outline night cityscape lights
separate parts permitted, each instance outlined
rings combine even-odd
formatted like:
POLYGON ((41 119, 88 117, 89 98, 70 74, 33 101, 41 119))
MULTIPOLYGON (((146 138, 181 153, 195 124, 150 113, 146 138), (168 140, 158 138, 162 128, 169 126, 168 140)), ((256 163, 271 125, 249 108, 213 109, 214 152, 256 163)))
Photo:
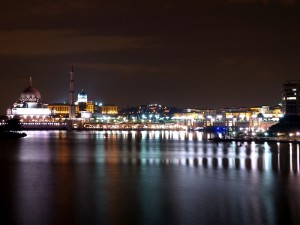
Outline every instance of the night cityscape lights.
MULTIPOLYGON (((143 105, 136 107, 121 108, 113 104, 99 104, 88 99, 88 94, 82 89, 77 96, 77 100, 75 100, 73 66, 70 75, 69 103, 53 103, 47 104, 42 102, 40 92, 32 86, 32 78, 30 78, 30 85, 22 91, 19 100, 13 106, 7 110, 7 117, 10 118, 18 117, 25 128, 35 127, 41 129, 46 127, 57 128, 62 128, 68 125, 73 129, 126 130, 181 130, 202 131, 204 129, 221 133, 228 133, 235 136, 242 133, 245 135, 254 135, 258 133, 265 133, 272 125, 277 124, 284 115, 300 115, 299 92, 300 81, 288 81, 283 84, 282 93, 282 103, 275 106, 235 107, 216 109, 186 108, 182 109, 155 104, 143 105)), ((289 134, 290 137, 299 136, 299 132, 289 134)))

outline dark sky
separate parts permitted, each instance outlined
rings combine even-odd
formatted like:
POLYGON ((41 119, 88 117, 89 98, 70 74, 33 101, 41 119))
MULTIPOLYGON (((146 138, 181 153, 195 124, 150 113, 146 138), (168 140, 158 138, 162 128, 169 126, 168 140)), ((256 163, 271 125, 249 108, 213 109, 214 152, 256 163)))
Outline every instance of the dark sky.
POLYGON ((115 0, 78 0, 74 1, 64 0, 29 0, 25 1, 9 1, 1 2, 0 15, 0 37, 1 97, 0 112, 3 113, 20 95, 21 91, 29 85, 29 77, 33 76, 33 84, 41 93, 43 100, 49 103, 68 101, 69 71, 72 64, 74 65, 76 93, 83 88, 87 93, 90 100, 100 101, 106 104, 116 104, 122 106, 136 106, 142 104, 157 103, 169 106, 212 108, 235 106, 275 105, 280 102, 281 86, 285 80, 300 79, 300 2, 295 0, 165 0, 115 0))

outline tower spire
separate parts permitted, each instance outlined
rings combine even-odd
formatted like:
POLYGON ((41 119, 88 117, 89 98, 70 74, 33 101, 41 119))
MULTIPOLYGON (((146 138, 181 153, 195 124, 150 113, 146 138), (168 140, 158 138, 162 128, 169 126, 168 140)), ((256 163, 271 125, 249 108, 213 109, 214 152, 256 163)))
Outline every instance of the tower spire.
POLYGON ((74 90, 74 80, 73 76, 74 70, 73 65, 71 66, 70 75, 70 79, 69 96, 69 103, 70 107, 69 112, 69 118, 72 119, 76 117, 75 99, 74 90))

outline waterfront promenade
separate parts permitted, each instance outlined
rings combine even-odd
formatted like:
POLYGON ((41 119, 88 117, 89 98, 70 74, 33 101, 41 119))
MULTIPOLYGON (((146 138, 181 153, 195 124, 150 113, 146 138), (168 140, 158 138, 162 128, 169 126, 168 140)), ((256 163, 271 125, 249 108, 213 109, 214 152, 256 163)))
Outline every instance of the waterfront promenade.
MULTIPOLYGON (((185 126, 173 123, 166 124, 150 123, 146 123, 142 124, 140 123, 121 123, 117 124, 115 123, 83 123, 77 124, 76 122, 71 124, 66 122, 60 123, 51 122, 49 123, 21 123, 22 129, 25 130, 74 130, 81 131, 79 130, 92 131, 177 131, 196 132, 200 132, 193 130, 189 129, 185 126)), ((254 136, 245 138, 237 137, 224 137, 220 138, 211 132, 205 132, 212 134, 207 137, 202 138, 216 143, 224 142, 228 142, 249 143, 253 142, 258 144, 262 144, 266 142, 271 144, 274 143, 300 143, 300 137, 295 136, 291 137, 262 137, 254 136)))
MULTIPOLYGON (((155 123, 110 123, 81 123, 66 121, 68 122, 31 122, 21 123, 21 130, 25 131, 28 130, 59 130, 92 131, 179 131, 194 132, 198 132, 198 130, 188 129, 188 127, 184 126, 174 123, 163 124, 155 123)), ((221 137, 221 138, 212 132, 206 132, 203 128, 200 132, 202 132, 211 134, 206 137, 203 137, 203 140, 207 140, 216 143, 226 142, 249 143, 253 142, 257 144, 262 144, 266 142, 271 144, 274 143, 293 143, 300 144, 300 137, 296 136, 288 137, 262 137, 254 136, 245 138, 230 136, 232 137, 221 137)), ((0 124, 3 126, 4 124, 0 124)))

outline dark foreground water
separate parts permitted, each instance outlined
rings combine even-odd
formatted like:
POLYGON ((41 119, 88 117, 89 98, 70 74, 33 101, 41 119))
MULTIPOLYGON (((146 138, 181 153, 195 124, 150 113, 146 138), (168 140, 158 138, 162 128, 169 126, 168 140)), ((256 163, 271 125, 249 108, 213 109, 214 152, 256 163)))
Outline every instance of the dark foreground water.
POLYGON ((197 224, 241 224, 245 225, 262 224, 300 224, 300 194, 299 145, 285 144, 267 145, 224 143, 217 144, 207 141, 202 141, 202 133, 168 132, 108 132, 88 132, 37 131, 28 133, 25 139, 0 141, 0 202, 1 224, 39 225, 116 224, 168 224, 172 225, 197 224))

